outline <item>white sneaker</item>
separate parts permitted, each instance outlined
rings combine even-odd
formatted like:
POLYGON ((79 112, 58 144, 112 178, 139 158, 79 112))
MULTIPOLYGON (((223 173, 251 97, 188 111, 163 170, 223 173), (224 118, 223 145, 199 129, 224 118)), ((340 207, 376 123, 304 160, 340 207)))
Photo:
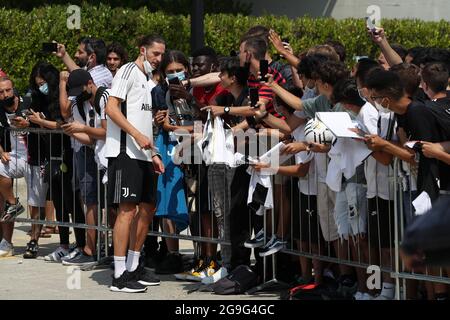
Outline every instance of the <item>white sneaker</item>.
POLYGON ((55 251, 48 255, 44 258, 45 261, 56 262, 61 262, 61 259, 69 254, 69 252, 68 250, 61 247, 58 247, 55 251))
POLYGON ((175 278, 178 280, 187 280, 188 275, 189 276, 192 276, 193 272, 195 272, 195 270, 193 267, 191 270, 180 273, 174 274, 175 278))
POLYGON ((61 262, 65 262, 64 261, 70 260, 81 254, 82 252, 79 248, 75 248, 66 255, 61 258, 61 262))
POLYGON ((206 277, 201 280, 202 284, 210 284, 215 283, 221 279, 227 276, 228 274, 227 268, 223 267, 220 268, 220 269, 211 276, 206 277))
POLYGON ((3 239, 0 243, 0 258, 13 256, 14 254, 14 249, 13 245, 9 243, 5 240, 3 239))

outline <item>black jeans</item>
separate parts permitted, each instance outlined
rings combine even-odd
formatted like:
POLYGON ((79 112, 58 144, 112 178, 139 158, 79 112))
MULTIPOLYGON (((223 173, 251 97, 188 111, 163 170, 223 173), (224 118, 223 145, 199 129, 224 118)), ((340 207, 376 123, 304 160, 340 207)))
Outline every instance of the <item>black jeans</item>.
MULTIPOLYGON (((56 213, 56 218, 58 222, 69 222, 69 214, 71 215, 72 223, 76 223, 85 224, 85 215, 81 203, 80 192, 73 190, 72 178, 73 174, 73 167, 72 150, 65 150, 63 161, 63 170, 61 170, 62 161, 58 160, 52 160, 51 163, 49 193, 47 199, 53 201, 56 213)), ((78 247, 84 247, 86 242, 86 236, 85 229, 79 228, 74 228, 76 242, 78 247)), ((69 227, 59 226, 60 245, 69 245, 69 227)))

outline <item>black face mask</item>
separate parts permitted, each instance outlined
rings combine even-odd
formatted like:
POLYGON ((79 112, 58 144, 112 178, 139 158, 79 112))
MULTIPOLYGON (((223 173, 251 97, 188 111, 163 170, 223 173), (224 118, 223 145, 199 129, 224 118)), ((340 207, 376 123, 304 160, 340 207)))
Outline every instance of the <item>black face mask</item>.
POLYGON ((9 97, 3 100, 0 100, 0 107, 5 108, 5 107, 8 108, 14 105, 15 100, 15 96, 11 96, 13 97, 9 97))
POLYGON ((88 100, 91 99, 92 95, 92 93, 88 93, 87 91, 83 91, 80 95, 77 96, 77 100, 83 102, 88 100))

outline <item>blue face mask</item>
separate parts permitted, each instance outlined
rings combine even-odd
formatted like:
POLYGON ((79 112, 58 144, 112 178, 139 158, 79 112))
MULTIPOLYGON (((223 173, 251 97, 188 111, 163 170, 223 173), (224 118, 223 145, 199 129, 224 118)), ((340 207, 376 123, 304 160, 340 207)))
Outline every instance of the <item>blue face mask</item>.
POLYGON ((49 90, 48 85, 47 83, 42 84, 44 85, 39 86, 39 89, 42 94, 47 95, 49 94, 49 90))
POLYGON ((171 74, 167 74, 167 79, 170 80, 177 78, 181 81, 185 80, 186 78, 186 76, 184 71, 182 71, 175 73, 171 74))

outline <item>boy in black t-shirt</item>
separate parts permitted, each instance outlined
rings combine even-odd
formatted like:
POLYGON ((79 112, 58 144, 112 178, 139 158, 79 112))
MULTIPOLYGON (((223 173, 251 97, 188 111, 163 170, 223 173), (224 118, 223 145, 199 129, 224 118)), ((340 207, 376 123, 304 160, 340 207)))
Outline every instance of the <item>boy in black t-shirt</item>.
MULTIPOLYGON (((437 112, 434 107, 427 106, 421 102, 414 101, 409 97, 404 88, 403 83, 395 72, 380 70, 375 70, 369 76, 367 87, 371 93, 371 97, 378 109, 382 112, 388 112, 392 111, 396 113, 398 120, 402 125, 408 141, 417 141, 413 148, 408 148, 386 141, 375 135, 366 136, 366 141, 369 148, 376 151, 384 151, 412 164, 418 164, 417 190, 419 194, 426 192, 433 203, 439 196, 439 189, 443 187, 443 183, 439 183, 440 176, 439 161, 425 157, 421 148, 421 141, 436 142, 447 140, 450 136, 446 136, 445 131, 447 130, 443 124, 446 118, 448 122, 450 114, 446 117, 441 111, 441 120, 437 116, 437 112)), ((446 295, 446 289, 437 284, 435 287, 435 293, 438 294, 446 295)))
MULTIPOLYGON (((431 100, 425 102, 426 106, 430 108, 431 111, 440 125, 438 129, 443 140, 438 142, 444 142, 449 140, 450 136, 450 98, 449 98, 446 90, 449 77, 449 71, 445 65, 441 63, 429 63, 423 68, 422 72, 421 87, 430 99, 431 100)), ((439 160, 438 165, 439 166, 440 196, 450 196, 450 169, 449 165, 450 157, 445 150, 444 145, 436 144, 440 152, 433 152, 433 148, 430 143, 425 142, 422 146, 422 150, 426 158, 439 160)))
MULTIPOLYGON (((441 129, 441 125, 437 120, 433 112, 422 103, 417 101, 413 101, 405 92, 398 75, 390 71, 375 70, 370 76, 367 87, 371 92, 372 98, 381 109, 395 112, 402 123, 409 141, 419 141, 438 142, 443 141, 444 136, 441 129)), ((438 197, 439 191, 439 187, 437 181, 439 173, 437 160, 429 159, 423 156, 422 152, 418 148, 418 177, 417 188, 419 193, 425 190, 433 201, 438 197)), ((412 164, 416 162, 416 152, 412 149, 403 147, 384 140, 377 136, 372 135, 367 137, 367 145, 373 150, 382 150, 395 156, 412 164)))

